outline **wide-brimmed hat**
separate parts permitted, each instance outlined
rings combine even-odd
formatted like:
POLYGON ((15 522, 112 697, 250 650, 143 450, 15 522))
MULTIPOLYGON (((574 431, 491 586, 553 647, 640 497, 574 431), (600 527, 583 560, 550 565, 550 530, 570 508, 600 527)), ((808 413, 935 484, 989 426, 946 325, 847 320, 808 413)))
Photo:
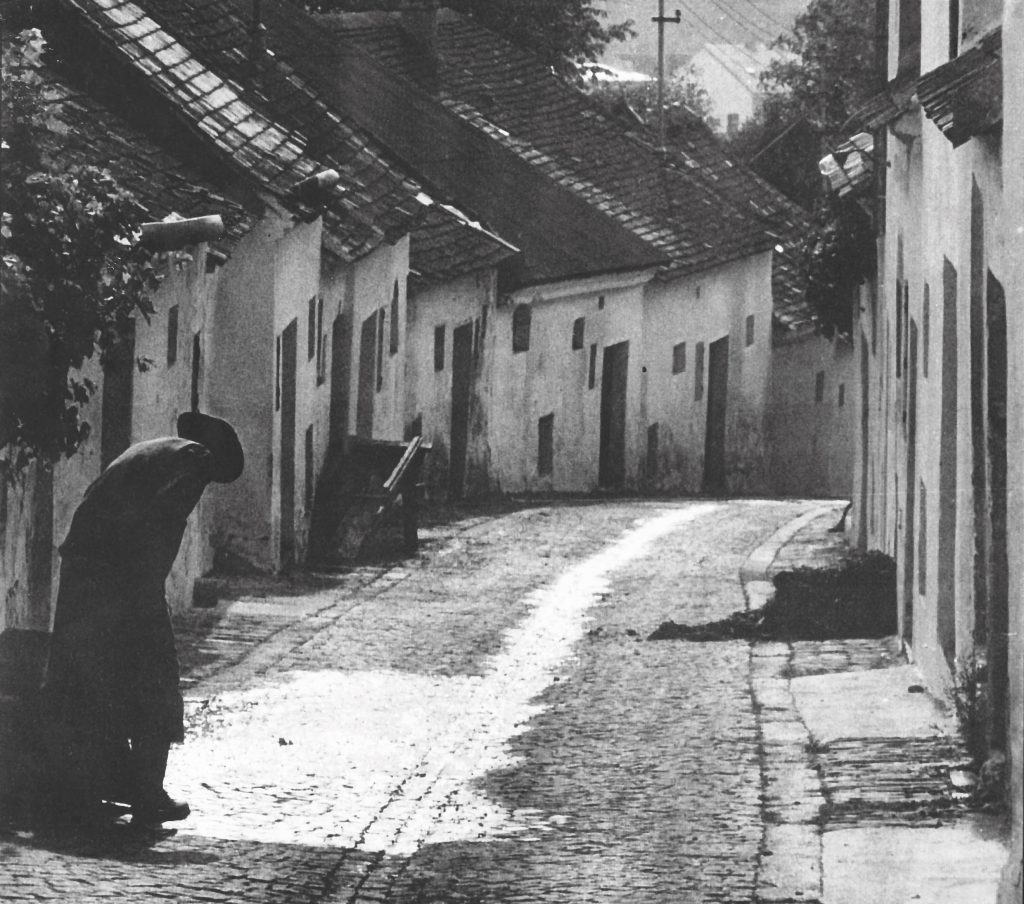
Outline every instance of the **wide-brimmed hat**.
POLYGON ((244 453, 236 433, 228 422, 210 415, 192 411, 181 414, 177 420, 177 431, 179 436, 205 446, 213 455, 214 465, 213 482, 230 483, 241 475, 244 465, 244 453))

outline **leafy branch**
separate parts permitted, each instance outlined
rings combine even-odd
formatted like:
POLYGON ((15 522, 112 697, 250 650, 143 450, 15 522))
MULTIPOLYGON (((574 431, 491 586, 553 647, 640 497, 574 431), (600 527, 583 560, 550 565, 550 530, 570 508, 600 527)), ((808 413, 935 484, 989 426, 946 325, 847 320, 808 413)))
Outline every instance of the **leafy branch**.
POLYGON ((100 364, 116 349, 137 313, 147 318, 154 311, 148 295, 158 286, 152 256, 137 241, 144 211, 130 193, 121 188, 107 170, 91 166, 61 166, 56 155, 68 131, 61 118, 63 98, 38 72, 46 45, 38 30, 29 30, 3 48, 0 119, 3 137, 0 188, 3 216, 0 226, 0 284, 0 473, 10 479, 35 458, 50 464, 75 452, 90 433, 82 411, 98 387, 80 372, 85 362, 99 352, 100 364))

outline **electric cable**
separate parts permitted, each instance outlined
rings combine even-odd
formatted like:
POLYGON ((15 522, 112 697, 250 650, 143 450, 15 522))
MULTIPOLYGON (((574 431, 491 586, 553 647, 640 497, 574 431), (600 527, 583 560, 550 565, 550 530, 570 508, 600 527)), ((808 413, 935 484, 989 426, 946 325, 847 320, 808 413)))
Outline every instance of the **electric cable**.
POLYGON ((788 32, 792 31, 793 23, 785 24, 771 15, 756 4, 751 0, 740 0, 743 2, 761 15, 774 27, 780 29, 784 32, 788 32))
POLYGON ((705 30, 718 38, 719 42, 726 44, 735 46, 741 53, 747 57, 758 70, 762 69, 762 64, 751 55, 742 44, 738 44, 725 36, 690 7, 686 0, 680 0, 681 4, 693 18, 703 25, 705 30))
POLYGON ((759 43, 772 42, 776 36, 744 15, 730 8, 719 0, 710 0, 713 4, 730 18, 740 28, 749 34, 759 43))

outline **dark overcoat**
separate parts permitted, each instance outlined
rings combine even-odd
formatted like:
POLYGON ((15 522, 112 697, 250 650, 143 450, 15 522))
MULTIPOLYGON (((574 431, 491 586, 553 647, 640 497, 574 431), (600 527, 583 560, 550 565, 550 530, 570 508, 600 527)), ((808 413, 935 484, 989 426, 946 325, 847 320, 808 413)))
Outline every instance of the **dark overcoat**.
POLYGON ((184 439, 168 437, 136 444, 116 459, 86 491, 61 550, 62 564, 50 655, 44 685, 44 700, 51 719, 74 736, 101 745, 116 745, 143 735, 171 741, 183 739, 183 707, 175 646, 164 586, 181 543, 187 520, 210 479, 214 460, 206 447, 184 439))

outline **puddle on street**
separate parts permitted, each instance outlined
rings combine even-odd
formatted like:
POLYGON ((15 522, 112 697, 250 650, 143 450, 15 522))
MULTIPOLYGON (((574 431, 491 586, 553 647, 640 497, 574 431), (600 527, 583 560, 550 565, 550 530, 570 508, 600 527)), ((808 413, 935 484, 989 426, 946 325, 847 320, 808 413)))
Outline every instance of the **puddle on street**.
POLYGON ((501 652, 487 660, 483 676, 440 677, 392 671, 297 671, 280 675, 263 687, 238 693, 222 693, 208 701, 188 700, 191 727, 184 745, 172 750, 166 783, 172 794, 188 798, 193 814, 180 831, 225 839, 350 847, 408 856, 425 844, 541 835, 557 826, 557 814, 507 811, 475 788, 475 781, 491 770, 515 765, 506 741, 523 731, 543 707, 533 701, 558 677, 571 671, 574 646, 586 634, 588 610, 608 593, 611 573, 648 552, 657 539, 719 507, 708 503, 663 511, 529 595, 530 614, 504 636, 501 652))

